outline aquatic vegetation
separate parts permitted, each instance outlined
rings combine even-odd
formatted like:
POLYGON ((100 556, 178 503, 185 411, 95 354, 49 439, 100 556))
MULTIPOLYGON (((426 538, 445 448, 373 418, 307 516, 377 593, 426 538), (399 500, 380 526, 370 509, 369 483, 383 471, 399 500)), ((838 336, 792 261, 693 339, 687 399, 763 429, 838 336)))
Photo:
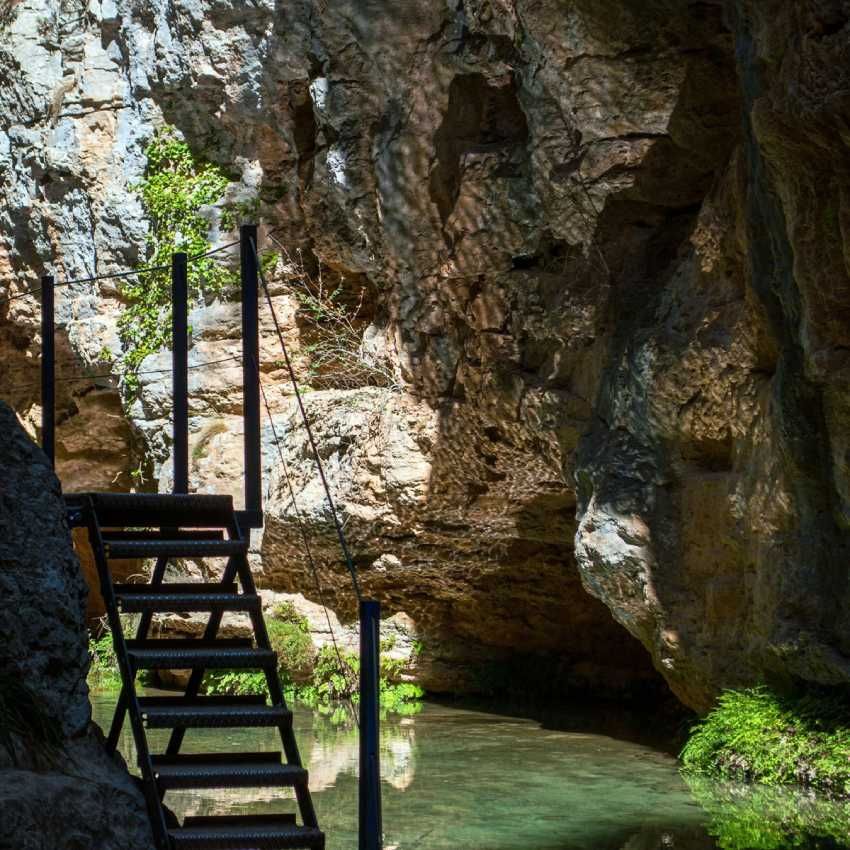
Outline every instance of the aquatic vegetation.
POLYGON ((798 695, 781 696, 764 687, 724 692, 714 709, 694 727, 680 757, 685 771, 772 785, 798 784, 839 796, 850 796, 850 701, 846 695, 823 690, 810 690, 798 695))
MULTIPOLYGON (((151 230, 147 237, 149 254, 145 265, 170 267, 172 253, 182 251, 194 257, 206 252, 212 247, 208 239, 209 223, 202 213, 203 207, 222 202, 229 178, 220 167, 197 157, 173 127, 166 126, 158 131, 146 148, 147 166, 143 179, 132 188, 138 193, 151 222, 151 230)), ((171 287, 169 271, 164 270, 125 280, 122 291, 128 303, 118 320, 118 333, 125 350, 121 362, 125 388, 132 394, 138 391, 137 371, 145 357, 158 351, 169 342, 171 322, 171 287)), ((189 298, 197 300, 206 294, 215 295, 235 283, 236 274, 212 258, 195 259, 188 267, 189 298)))
POLYGON ((720 850, 783 850, 787 848, 844 847, 850 831, 850 804, 793 789, 723 782, 696 775, 686 775, 686 780, 693 795, 709 816, 707 831, 715 839, 720 850))

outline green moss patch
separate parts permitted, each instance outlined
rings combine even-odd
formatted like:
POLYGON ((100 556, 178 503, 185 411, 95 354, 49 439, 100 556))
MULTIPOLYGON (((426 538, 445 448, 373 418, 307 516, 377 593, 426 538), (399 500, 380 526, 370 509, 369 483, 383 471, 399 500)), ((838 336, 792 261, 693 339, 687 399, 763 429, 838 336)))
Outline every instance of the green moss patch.
POLYGON ((725 692, 719 699, 716 707, 694 727, 681 755, 684 771, 771 785, 798 785, 823 791, 835 796, 850 797, 850 700, 846 694, 815 690, 796 695, 781 696, 764 687, 725 692))

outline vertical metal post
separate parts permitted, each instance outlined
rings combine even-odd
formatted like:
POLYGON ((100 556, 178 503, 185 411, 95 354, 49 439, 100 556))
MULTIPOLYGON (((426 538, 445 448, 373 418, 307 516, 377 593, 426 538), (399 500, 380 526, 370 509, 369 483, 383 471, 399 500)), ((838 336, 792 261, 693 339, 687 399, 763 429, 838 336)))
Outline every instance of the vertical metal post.
POLYGON ((379 699, 380 603, 373 600, 361 600, 360 605, 360 762, 359 785, 359 850, 382 850, 382 820, 379 752, 379 699))
POLYGON ((188 290, 187 267, 188 259, 186 253, 174 253, 172 257, 171 279, 172 283, 172 338, 173 416, 173 493, 188 493, 189 481, 188 437, 188 290))
POLYGON ((259 362, 257 225, 241 225, 240 230, 240 264, 242 307, 242 345, 244 442, 244 469, 245 511, 255 516, 253 522, 259 524, 262 510, 261 470, 260 411, 259 362))
POLYGON ((51 465, 55 467, 55 340, 54 297, 54 276, 42 276, 41 281, 41 332, 42 338, 41 371, 42 438, 42 448, 51 465))

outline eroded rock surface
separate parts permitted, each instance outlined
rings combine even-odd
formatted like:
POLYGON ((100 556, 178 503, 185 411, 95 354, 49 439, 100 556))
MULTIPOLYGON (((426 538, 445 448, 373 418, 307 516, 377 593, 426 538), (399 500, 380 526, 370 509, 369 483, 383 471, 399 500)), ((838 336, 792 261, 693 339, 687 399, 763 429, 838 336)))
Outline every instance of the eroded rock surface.
POLYGON ((86 680, 88 657, 84 614, 86 587, 72 548, 57 480, 42 453, 31 443, 8 406, 0 402, 0 469, 4 470, 0 486, 0 673, 4 683, 22 683, 44 715, 44 725, 57 729, 49 744, 0 729, 0 847, 45 850, 89 848, 93 850, 149 850, 152 842, 142 796, 120 760, 107 758, 101 733, 92 725, 86 680))
MULTIPOLYGON (((850 681, 847 571, 846 350, 848 299, 848 12, 841 0, 754 3, 576 0, 462 0, 458 3, 318 2, 236 4, 198 0, 90 3, 76 14, 40 0, 23 0, 8 12, 2 59, 16 83, 5 95, 10 128, 0 135, 4 277, 12 293, 46 269, 76 276, 121 269, 143 259, 148 222, 131 187, 144 169, 144 146, 161 123, 174 123, 197 153, 220 163, 233 176, 229 200, 259 199, 264 247, 283 246, 290 257, 273 272, 274 299, 301 378, 316 391, 305 396, 366 591, 413 619, 432 658, 432 686, 470 688, 483 664, 529 654, 555 660, 566 682, 616 689, 653 680, 651 661, 684 703, 705 709, 719 688, 775 677, 834 683, 850 681), (309 370, 309 339, 290 285, 296 256, 365 302, 364 348, 383 364, 380 378, 333 383, 309 370)), ((282 472, 291 468, 328 596, 344 619, 354 611, 328 514, 285 381, 267 311, 263 313, 263 376, 284 454, 265 425, 264 445, 270 513, 255 565, 267 587, 316 597, 282 472)), ((235 304, 215 302, 194 307, 192 364, 222 363, 192 372, 193 487, 240 492, 240 368, 237 315, 235 304)), ((95 367, 116 352, 120 286, 77 284, 58 295, 61 335, 77 367, 95 367)), ((168 374, 150 372, 125 416, 141 455, 107 467, 124 476, 138 467, 150 486, 169 487, 168 374)), ((38 348, 33 301, 23 297, 3 307, 2 345, 30 363, 38 348)), ((63 468, 71 487, 89 472, 86 458, 63 468)), ((209 210, 212 237, 224 244, 219 210, 209 210)), ((37 416, 32 393, 15 404, 33 422, 37 416)), ((164 352, 145 361, 146 370, 168 368, 164 352)))

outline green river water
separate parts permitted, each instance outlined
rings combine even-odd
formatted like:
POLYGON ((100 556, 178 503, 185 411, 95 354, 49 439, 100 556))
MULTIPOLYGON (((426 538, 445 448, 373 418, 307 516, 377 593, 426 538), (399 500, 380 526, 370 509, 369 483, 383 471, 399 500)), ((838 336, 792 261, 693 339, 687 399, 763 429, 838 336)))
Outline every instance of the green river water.
MULTIPOLYGON (((666 848, 741 850, 782 850, 786 848, 850 848, 850 806, 799 793, 683 780, 671 755, 633 740, 642 737, 631 728, 612 734, 587 733, 587 721, 571 723, 569 716, 552 723, 427 702, 416 716, 386 719, 382 725, 381 756, 385 850, 652 850, 666 848)), ((308 709, 295 706, 296 736, 306 765, 321 826, 328 836, 328 850, 353 850, 356 846, 358 740, 356 730, 335 725, 308 709)), ((178 815, 295 811, 289 801, 280 801, 277 789, 243 789, 234 791, 170 792, 166 801, 178 815)), ((189 730, 183 750, 190 752, 280 750, 275 730, 248 730, 189 730)), ((115 696, 93 696, 94 719, 108 728, 115 696)), ((130 764, 134 761, 131 735, 126 724, 121 749, 130 764)), ((155 750, 163 746, 166 733, 150 733, 155 750)))

